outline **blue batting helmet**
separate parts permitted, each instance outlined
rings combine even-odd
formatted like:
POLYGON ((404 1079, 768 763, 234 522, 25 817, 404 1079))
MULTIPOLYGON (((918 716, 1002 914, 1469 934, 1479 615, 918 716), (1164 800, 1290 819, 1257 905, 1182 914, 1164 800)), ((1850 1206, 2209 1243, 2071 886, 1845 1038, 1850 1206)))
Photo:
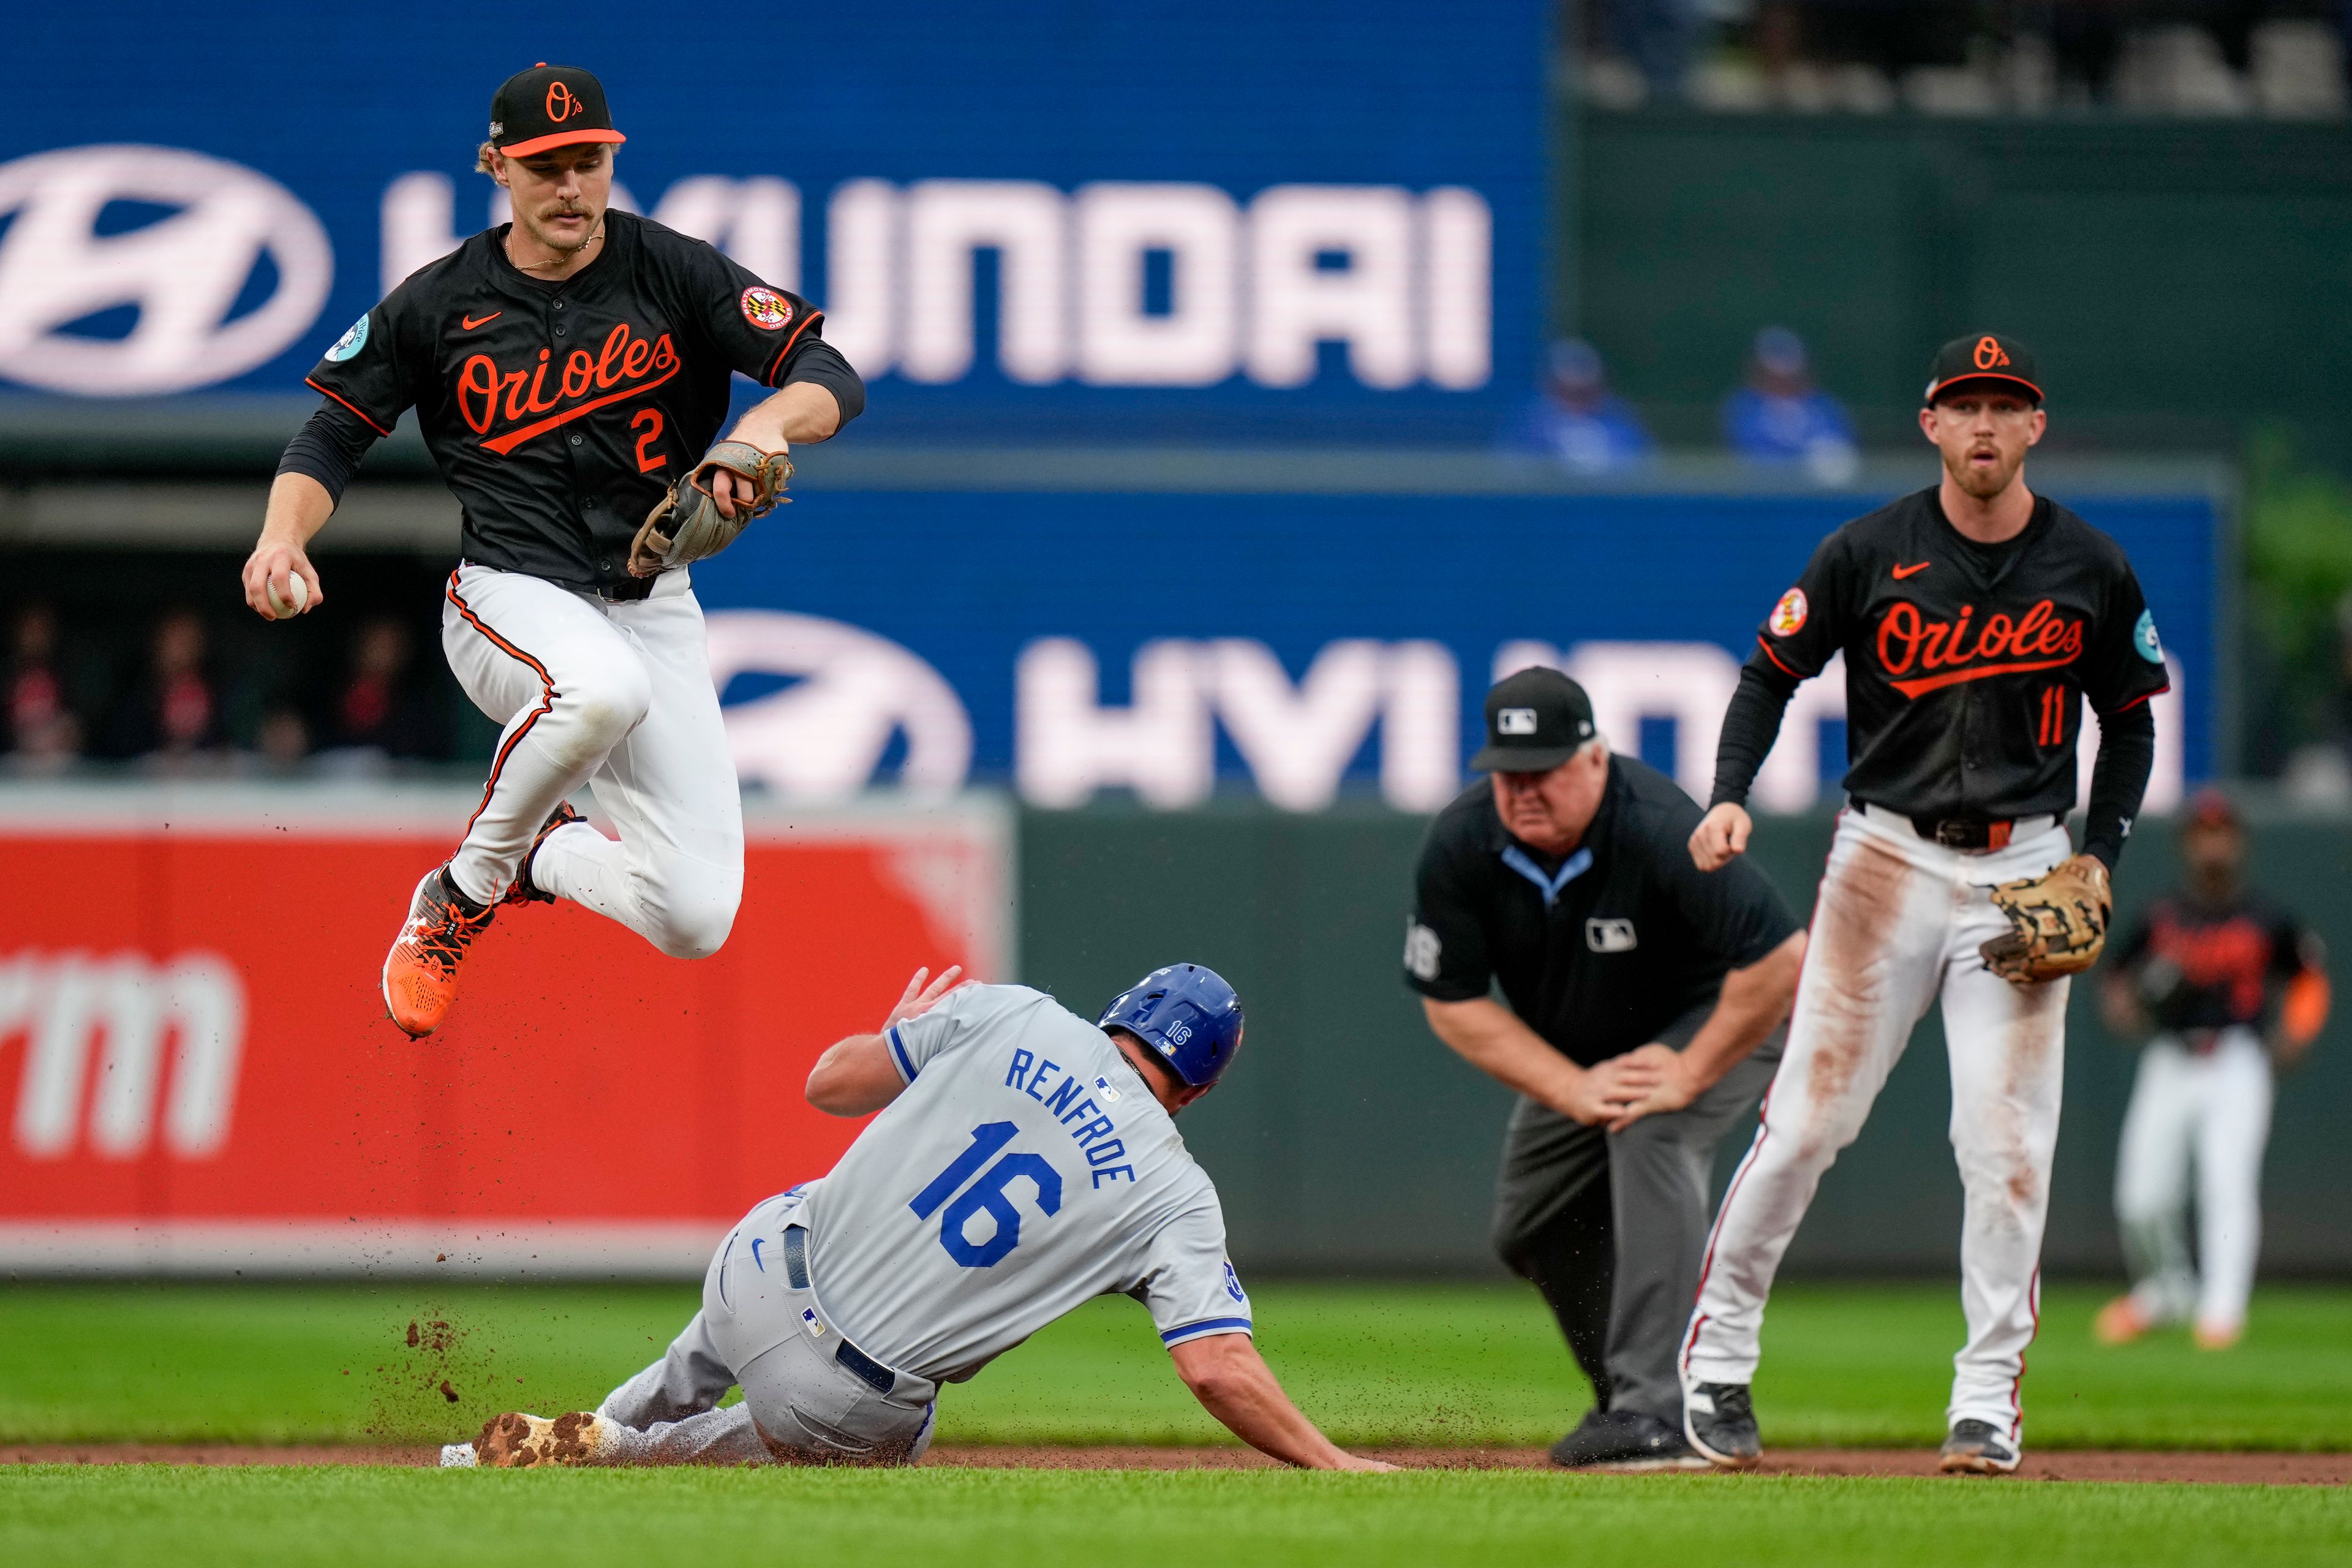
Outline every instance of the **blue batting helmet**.
POLYGON ((1217 973, 1202 965, 1184 963, 1157 969, 1114 999, 1098 1020, 1098 1026, 1121 1028, 1139 1037, 1190 1087, 1213 1085, 1236 1054, 1244 1034, 1244 1012, 1234 990, 1217 973))

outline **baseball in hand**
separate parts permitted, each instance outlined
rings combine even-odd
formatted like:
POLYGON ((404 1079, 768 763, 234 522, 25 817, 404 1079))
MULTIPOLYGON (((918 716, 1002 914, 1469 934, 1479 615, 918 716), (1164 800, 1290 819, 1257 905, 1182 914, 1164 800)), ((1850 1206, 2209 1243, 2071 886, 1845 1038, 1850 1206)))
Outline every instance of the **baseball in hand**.
POLYGON ((291 604, 278 595, 274 580, 265 580, 265 594, 274 619, 286 619, 303 612, 310 600, 310 592, 306 579, 298 573, 289 571, 288 574, 291 604))

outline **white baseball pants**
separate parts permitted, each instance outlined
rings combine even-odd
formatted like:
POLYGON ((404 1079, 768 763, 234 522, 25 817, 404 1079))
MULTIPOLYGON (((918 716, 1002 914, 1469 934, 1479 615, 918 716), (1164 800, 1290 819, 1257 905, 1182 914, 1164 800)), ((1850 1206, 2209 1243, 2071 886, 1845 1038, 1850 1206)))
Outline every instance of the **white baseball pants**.
POLYGON ((2015 985, 1985 971, 1979 943, 2010 928, 1987 894, 1991 884, 2042 874, 2073 853, 2065 830, 2053 822, 1997 851, 1955 851, 1922 838, 1906 817, 1860 805, 1842 815, 1815 910, 1786 1050, 1763 1105, 1761 1125, 1717 1215, 1682 1358, 1685 1384, 1752 1382, 1764 1309, 1776 1271, 1826 1169, 1860 1131, 1874 1101, 1930 1003, 1942 999, 1953 1100, 1949 1135, 1966 1194, 1961 1255, 1967 1342, 1957 1356, 1948 1421, 1979 1417, 2019 1439, 2023 1353, 2037 1330, 2040 1253, 2060 1109, 2066 981, 2015 985))
POLYGON ((2159 1037, 2145 1047, 2122 1132, 2116 1186, 2116 1209, 2137 1304, 2152 1322, 2176 1322, 2194 1317, 2200 1328, 2231 1333, 2243 1326, 2261 1239, 2260 1174, 2271 1119, 2274 1084, 2268 1054, 2251 1028, 2222 1030, 2210 1051, 2195 1054, 2178 1037, 2159 1037), (2186 1221, 2192 1161, 2196 1174, 2199 1268, 2191 1268, 2186 1221))
POLYGON ((536 833, 554 807, 585 782, 621 835, 617 843, 584 823, 551 834, 533 863, 537 888, 621 921, 672 957, 704 958, 724 943, 741 897, 743 839, 738 783, 708 662, 703 616, 685 570, 665 574, 646 600, 615 604, 522 574, 467 564, 452 574, 445 592, 442 640, 450 667, 475 704, 504 727, 485 793, 451 865, 451 875, 467 896, 491 903, 508 892, 536 833))

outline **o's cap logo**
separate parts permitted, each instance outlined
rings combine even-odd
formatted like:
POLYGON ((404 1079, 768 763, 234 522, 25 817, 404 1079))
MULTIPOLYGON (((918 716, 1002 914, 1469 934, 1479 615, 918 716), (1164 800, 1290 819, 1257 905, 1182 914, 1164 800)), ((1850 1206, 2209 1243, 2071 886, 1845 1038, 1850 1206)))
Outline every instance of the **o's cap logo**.
POLYGON ((776 291, 763 287, 754 287, 744 289, 740 299, 740 307, 744 319, 755 327, 767 331, 780 330, 792 321, 793 312, 791 303, 776 291))
POLYGON ((2133 645, 2136 652, 2144 659, 2153 664, 2162 664, 2163 655, 2158 632, 2150 611, 2144 610, 2135 625, 2133 635, 2133 645))
POLYGON ((1769 618, 1769 625, 1773 635, 1784 637, 1792 635, 1802 627, 1808 616, 1809 607, 1806 596, 1801 588, 1791 587, 1778 602, 1769 618))
POLYGON ((2011 361, 1995 338, 1987 334, 1979 340, 1974 350, 1974 363, 1979 370, 1988 370, 2011 364, 2011 361))
POLYGON ((548 89, 545 101, 546 113, 551 121, 560 124, 585 108, 563 81, 558 80, 551 83, 548 89))
POLYGON ((1496 721, 1498 733, 1508 735, 1534 735, 1538 729, 1537 711, 1531 708, 1507 708, 1499 710, 1496 721))

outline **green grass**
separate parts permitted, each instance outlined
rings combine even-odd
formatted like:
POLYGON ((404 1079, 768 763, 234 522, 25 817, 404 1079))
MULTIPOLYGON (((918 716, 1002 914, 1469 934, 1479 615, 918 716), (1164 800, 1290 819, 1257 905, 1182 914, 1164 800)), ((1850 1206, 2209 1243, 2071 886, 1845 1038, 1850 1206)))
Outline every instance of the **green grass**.
POLYGON ((1949 1562, 2209 1567, 2222 1552, 2234 1568, 2343 1562, 2352 1552, 2352 1501, 2333 1489, 1692 1477, 1604 1479, 1545 1473, 1430 1473, 1350 1478, 1275 1472, 824 1471, 473 1472, 45 1467, 0 1477, 0 1560, 13 1563, 167 1562, 182 1568, 229 1563, 432 1564, 541 1563, 860 1564, 931 1563, 1042 1568, 1130 1561, 1266 1564, 1558 1564, 1582 1555, 1640 1562, 1723 1561, 1755 1568, 1949 1562))
MULTIPOLYGON (((323 1286, 0 1286, 0 1441, 436 1441, 466 1435, 500 1408, 583 1408, 654 1355, 693 1310, 695 1291, 680 1287, 436 1287, 391 1283, 323 1286), (451 1324, 445 1349, 433 1348, 435 1320, 451 1324), (417 1349, 404 1342, 410 1321, 422 1324, 417 1349)), ((1261 1285, 1254 1293, 1263 1348, 1302 1405, 1344 1444, 1547 1443, 1582 1410, 1588 1395, 1532 1291, 1508 1285, 1261 1285)), ((2199 1353, 2175 1334, 2117 1351, 2093 1345, 2088 1324, 2104 1291, 2052 1288, 2026 1386, 2030 1446, 2352 1449, 2352 1290, 2281 1288, 2259 1295, 2246 1342, 2228 1354, 2199 1353)), ((1952 1351, 1962 1334, 1955 1291, 1945 1286, 1790 1287, 1772 1303, 1757 1397, 1767 1442, 1780 1446, 1927 1444, 1939 1437, 1952 1351)), ((1195 1442, 1223 1436, 1174 1380, 1139 1307, 1107 1300, 1072 1315, 942 1399, 941 1441, 1195 1442)))

